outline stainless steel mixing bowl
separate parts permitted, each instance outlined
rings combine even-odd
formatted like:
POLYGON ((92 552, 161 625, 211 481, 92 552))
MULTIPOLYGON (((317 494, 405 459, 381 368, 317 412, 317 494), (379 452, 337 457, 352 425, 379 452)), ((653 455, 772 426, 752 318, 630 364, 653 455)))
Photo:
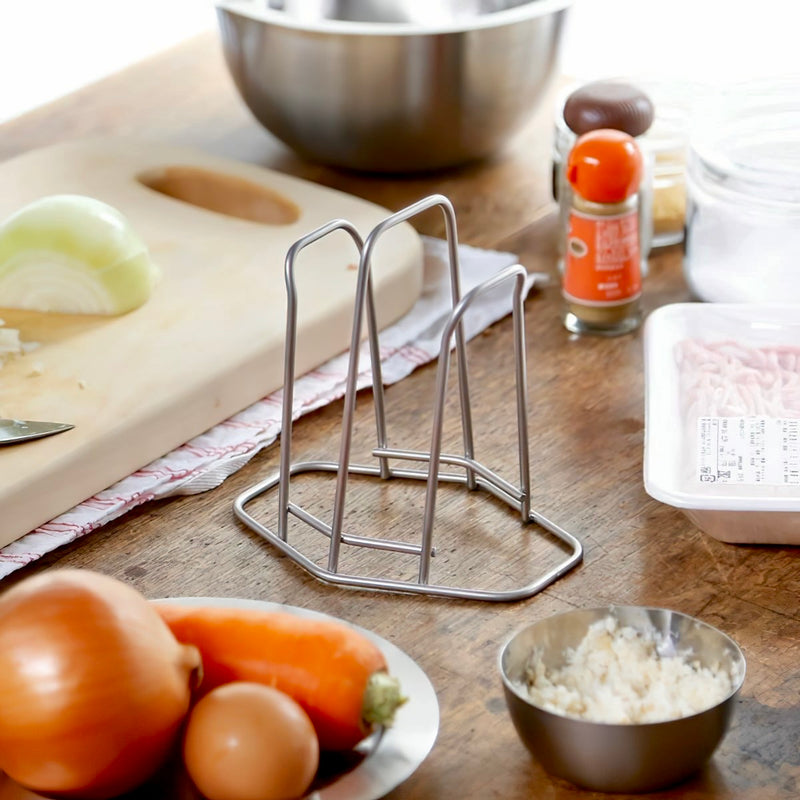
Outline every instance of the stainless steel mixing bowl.
POLYGON ((272 0, 222 0, 216 6, 224 56, 234 81, 247 106, 268 131, 306 158, 341 167, 378 172, 407 172, 453 166, 493 154, 532 116, 555 71, 569 0, 272 0))
POLYGON ((717 629, 694 618, 671 610, 631 606, 615 606, 603 608, 575 610, 541 620, 518 632, 500 652, 500 668, 506 700, 513 723, 524 744, 548 772, 585 788, 607 792, 645 792, 674 784, 697 772, 711 756, 726 732, 745 673, 745 658, 735 642, 717 629), (725 665, 730 670, 735 688, 722 702, 702 712, 670 721, 638 724, 606 724, 569 717, 545 710, 531 702, 524 686, 524 674, 535 650, 549 669, 564 666, 564 650, 578 646, 592 623, 610 615, 616 617, 621 625, 644 631, 655 629, 669 648, 679 652, 689 651, 702 666, 725 665))

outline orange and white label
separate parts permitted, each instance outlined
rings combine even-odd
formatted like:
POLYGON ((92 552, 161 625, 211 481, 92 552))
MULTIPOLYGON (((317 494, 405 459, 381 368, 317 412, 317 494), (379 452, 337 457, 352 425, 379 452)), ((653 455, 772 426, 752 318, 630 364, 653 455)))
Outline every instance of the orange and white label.
POLYGON ((634 210, 618 216, 601 217, 586 215, 574 210, 570 213, 563 279, 563 295, 567 300, 590 305, 616 305, 636 299, 641 294, 641 276, 638 219, 638 212, 634 210))

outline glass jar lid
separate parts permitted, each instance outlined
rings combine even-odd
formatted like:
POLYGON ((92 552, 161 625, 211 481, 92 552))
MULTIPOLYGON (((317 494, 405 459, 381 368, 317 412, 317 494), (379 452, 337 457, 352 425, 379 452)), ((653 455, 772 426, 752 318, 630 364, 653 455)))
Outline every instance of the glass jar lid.
POLYGON ((783 213, 800 214, 800 79, 781 79, 735 85, 720 95, 718 103, 707 113, 695 132, 690 150, 689 166, 692 176, 705 189, 730 202, 759 206, 783 213))

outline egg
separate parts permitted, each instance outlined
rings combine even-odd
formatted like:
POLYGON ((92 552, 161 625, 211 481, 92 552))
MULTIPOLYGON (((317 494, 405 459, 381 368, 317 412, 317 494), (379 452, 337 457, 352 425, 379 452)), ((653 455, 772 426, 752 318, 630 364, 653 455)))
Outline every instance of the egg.
POLYGON ((268 686, 242 681, 228 683, 213 690, 199 700, 188 716, 183 743, 183 759, 186 770, 200 792, 210 800, 289 800, 303 796, 313 780, 319 764, 319 744, 314 728, 307 714, 298 703, 286 694, 268 686))

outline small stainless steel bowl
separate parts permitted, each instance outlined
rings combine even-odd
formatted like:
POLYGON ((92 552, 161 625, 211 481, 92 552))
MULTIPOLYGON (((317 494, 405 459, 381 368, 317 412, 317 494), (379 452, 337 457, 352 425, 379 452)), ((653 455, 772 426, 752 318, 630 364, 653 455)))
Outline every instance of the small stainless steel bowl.
POLYGON ((569 0, 380 0, 220 0, 216 6, 224 56, 236 86, 246 105, 265 128, 304 157, 332 165, 374 172, 411 172, 452 166, 493 154, 534 114, 556 67, 569 0))
POLYGON ((629 606, 613 606, 601 608, 570 611, 537 622, 516 633, 501 651, 499 662, 506 700, 512 721, 523 743, 549 773, 588 789, 607 792, 642 792, 656 790, 682 781, 702 768, 726 733, 745 672, 745 659, 738 645, 729 637, 715 628, 692 617, 666 609, 629 606), (694 715, 668 721, 637 724, 611 724, 588 721, 547 711, 530 701, 524 686, 524 673, 535 650, 549 669, 564 666, 564 650, 579 646, 591 624, 610 615, 622 625, 644 631, 654 629, 679 652, 688 650, 702 666, 728 665, 735 687, 729 696, 715 706, 694 715))

